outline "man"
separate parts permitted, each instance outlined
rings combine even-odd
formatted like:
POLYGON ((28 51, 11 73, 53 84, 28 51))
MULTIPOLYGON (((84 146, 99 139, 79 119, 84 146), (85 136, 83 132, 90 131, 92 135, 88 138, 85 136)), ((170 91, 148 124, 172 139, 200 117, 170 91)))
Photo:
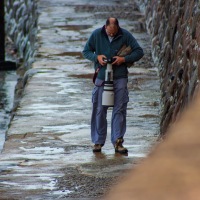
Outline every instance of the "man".
POLYGON ((93 152, 100 152, 106 140, 107 132, 107 111, 108 107, 102 106, 102 96, 103 88, 105 77, 106 63, 105 59, 109 59, 111 58, 114 60, 112 64, 113 69, 114 99, 114 105, 112 113, 111 128, 111 141, 117 153, 125 154, 129 151, 121 144, 124 142, 124 137, 126 130, 126 122, 127 104, 129 100, 127 85, 128 79, 128 70, 127 68, 128 64, 135 62, 142 58, 144 54, 142 49, 136 40, 131 33, 124 29, 119 26, 119 21, 115 18, 111 17, 107 19, 106 24, 101 28, 96 29, 91 35, 86 44, 83 51, 83 56, 87 59, 93 61, 95 70, 99 69, 97 77, 95 80, 95 86, 92 93, 92 101, 93 105, 91 121, 91 137, 94 144, 93 152), (131 51, 129 55, 121 56, 117 56, 119 51, 124 45, 131 47, 131 51))

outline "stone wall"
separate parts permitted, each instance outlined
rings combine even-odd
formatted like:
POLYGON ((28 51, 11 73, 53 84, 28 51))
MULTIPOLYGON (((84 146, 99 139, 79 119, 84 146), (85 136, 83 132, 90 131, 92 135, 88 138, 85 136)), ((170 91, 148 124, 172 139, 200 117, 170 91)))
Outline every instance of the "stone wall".
POLYGON ((37 29, 37 18, 38 20, 37 4, 35 0, 6 0, 5 3, 5 31, 7 36, 11 38, 11 39, 14 43, 17 51, 17 57, 24 63, 25 63, 24 67, 29 68, 31 63, 33 62, 34 55, 36 47, 35 48, 37 29))
POLYGON ((146 7, 146 22, 148 31, 152 34, 152 43, 153 57, 155 62, 158 67, 161 80, 161 91, 162 95, 161 99, 162 103, 161 114, 161 134, 164 134, 168 128, 178 117, 191 100, 197 90, 199 83, 200 72, 198 68, 200 65, 200 39, 199 35, 200 31, 200 4, 198 0, 192 0, 188 1, 184 0, 172 0, 168 1, 162 0, 153 0, 149 1, 141 0, 146 7))
POLYGON ((14 49, 16 50, 15 54, 14 61, 16 61, 18 66, 17 73, 19 77, 15 90, 15 98, 13 111, 17 107, 21 97, 25 85, 28 79, 28 77, 32 75, 31 65, 34 61, 34 56, 37 49, 36 41, 37 41, 36 34, 37 36, 37 22, 38 18, 37 1, 35 0, 5 0, 5 29, 6 35, 14 45, 14 49))

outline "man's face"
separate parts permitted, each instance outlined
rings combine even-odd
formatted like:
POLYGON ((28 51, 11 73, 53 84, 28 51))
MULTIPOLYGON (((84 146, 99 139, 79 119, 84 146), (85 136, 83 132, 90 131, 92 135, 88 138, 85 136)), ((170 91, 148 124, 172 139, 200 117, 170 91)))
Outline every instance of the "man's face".
POLYGON ((116 25, 112 24, 109 25, 104 28, 106 28, 106 32, 108 36, 113 37, 117 34, 118 30, 118 27, 116 25))

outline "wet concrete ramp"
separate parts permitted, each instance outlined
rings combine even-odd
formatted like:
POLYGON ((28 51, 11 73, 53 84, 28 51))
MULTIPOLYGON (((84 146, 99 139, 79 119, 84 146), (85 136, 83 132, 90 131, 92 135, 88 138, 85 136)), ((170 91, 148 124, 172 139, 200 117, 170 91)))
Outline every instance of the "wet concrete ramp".
POLYGON ((6 141, 0 159, 0 187, 1 199, 87 199, 102 198, 109 188, 116 184, 118 179, 130 169, 136 165, 146 156, 157 139, 159 122, 158 112, 159 106, 159 82, 156 69, 153 64, 151 57, 150 39, 147 33, 143 31, 142 15, 134 1, 119 1, 100 1, 97 6, 96 1, 70 1, 60 0, 56 1, 46 0, 39 0, 38 5, 40 14, 39 19, 38 48, 36 58, 31 70, 33 76, 28 78, 26 87, 22 99, 9 128, 6 141), (93 86, 92 80, 93 68, 92 63, 84 59, 81 54, 84 44, 93 30, 104 25, 106 18, 112 14, 119 18, 120 25, 132 32, 144 49, 146 55, 129 70, 129 83, 130 101, 128 105, 127 122, 127 133, 125 137, 125 146, 129 149, 129 153, 126 157, 115 153, 110 141, 110 121, 112 109, 108 111, 108 138, 101 154, 93 154, 90 138, 91 94, 93 86))

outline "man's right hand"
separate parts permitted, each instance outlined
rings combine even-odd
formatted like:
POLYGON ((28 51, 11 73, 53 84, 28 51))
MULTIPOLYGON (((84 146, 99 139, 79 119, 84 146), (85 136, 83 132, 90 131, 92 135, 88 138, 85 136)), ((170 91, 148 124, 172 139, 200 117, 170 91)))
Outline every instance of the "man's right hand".
POLYGON ((107 58, 106 57, 105 55, 99 55, 98 54, 97 59, 100 64, 101 65, 103 66, 107 63, 103 60, 107 58))

